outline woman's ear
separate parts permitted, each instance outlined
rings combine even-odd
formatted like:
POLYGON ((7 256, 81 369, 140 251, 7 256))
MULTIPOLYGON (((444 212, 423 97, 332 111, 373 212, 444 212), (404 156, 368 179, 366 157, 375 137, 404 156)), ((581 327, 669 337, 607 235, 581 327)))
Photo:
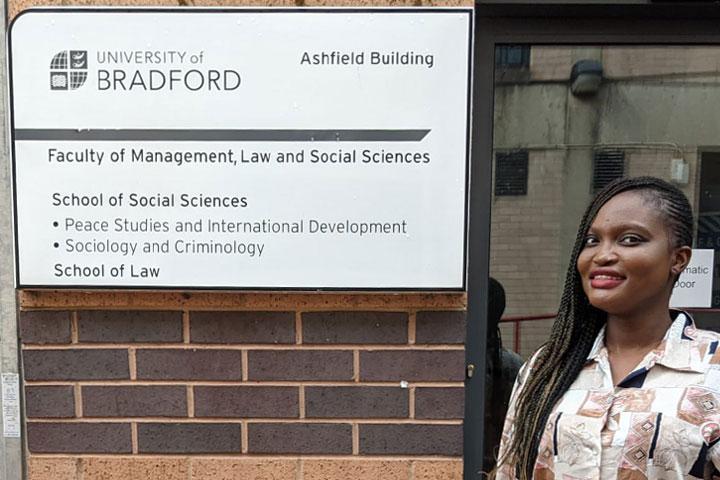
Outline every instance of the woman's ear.
POLYGON ((691 247, 687 246, 676 248, 673 252, 673 259, 671 267, 671 271, 675 276, 679 275, 686 268, 690 261, 692 255, 692 251, 691 247))

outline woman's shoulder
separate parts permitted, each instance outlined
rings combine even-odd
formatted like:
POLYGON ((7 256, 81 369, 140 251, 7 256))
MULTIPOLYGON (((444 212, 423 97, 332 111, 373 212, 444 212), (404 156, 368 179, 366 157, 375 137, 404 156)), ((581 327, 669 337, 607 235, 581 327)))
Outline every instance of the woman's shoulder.
POLYGON ((539 348, 520 366, 517 378, 518 383, 521 385, 525 382, 530 373, 536 366, 539 358, 544 348, 544 345, 539 348))
POLYGON ((704 343, 709 343, 720 342, 720 333, 711 330, 696 328, 694 324, 693 324, 686 327, 683 332, 686 337, 697 342, 704 343))

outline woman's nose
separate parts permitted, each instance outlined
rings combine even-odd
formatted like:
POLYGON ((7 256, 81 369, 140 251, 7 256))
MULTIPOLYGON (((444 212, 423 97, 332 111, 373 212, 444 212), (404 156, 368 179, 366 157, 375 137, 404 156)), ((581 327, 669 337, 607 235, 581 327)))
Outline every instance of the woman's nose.
POLYGON ((593 260, 595 263, 603 265, 615 262, 617 259, 617 254, 615 250, 613 245, 606 245, 600 244, 593 258, 593 260))

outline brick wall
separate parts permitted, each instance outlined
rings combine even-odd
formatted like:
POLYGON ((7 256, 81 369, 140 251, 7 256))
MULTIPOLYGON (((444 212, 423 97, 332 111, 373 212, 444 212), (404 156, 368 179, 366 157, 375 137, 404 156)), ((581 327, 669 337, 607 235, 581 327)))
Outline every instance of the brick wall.
POLYGON ((671 164, 672 158, 680 156, 687 162, 689 169, 689 179, 687 185, 677 185, 688 198, 693 206, 695 216, 698 212, 699 196, 699 175, 698 148, 690 147, 679 153, 667 150, 640 149, 636 150, 631 150, 626 153, 626 172, 630 176, 652 175, 671 182, 671 164))
POLYGON ((692 82, 691 75, 700 75, 709 74, 715 77, 720 69, 720 50, 715 46, 643 46, 641 47, 615 47, 603 49, 603 63, 606 76, 613 78, 650 77, 682 74, 681 82, 692 82))
POLYGON ((463 296, 453 295, 216 295, 128 293, 102 294, 23 292, 20 318, 29 478, 33 480, 152 479, 426 479, 461 479, 465 317, 463 296))
MULTIPOLYGON (((26 425, 26 461, 29 480, 348 480, 459 480, 462 476, 462 450, 465 296, 438 294, 300 294, 145 292, 80 292, 22 291, 20 295, 20 325, 26 425)), ((8 0, 7 7, 10 20, 25 8, 47 5, 262 6, 369 6, 373 5, 422 6, 473 5, 465 0, 8 0)))
MULTIPOLYGON (((697 81, 707 81, 709 77, 716 77, 720 69, 720 49, 713 46, 656 46, 644 45, 640 47, 627 46, 599 47, 601 51, 601 60, 605 77, 612 80, 625 79, 640 79, 666 76, 665 82, 679 73, 683 74, 679 81, 686 83, 697 81)), ((584 56, 577 53, 582 47, 568 46, 533 46, 531 50, 530 63, 530 77, 532 81, 564 81, 569 79, 572 67, 575 61, 580 60, 584 56)))
POLYGON ((528 161, 528 180, 527 195, 515 196, 494 196, 492 207, 490 270, 492 276, 502 283, 506 292, 506 316, 533 315, 555 311, 557 307, 561 271, 564 259, 560 259, 560 240, 563 194, 563 173, 565 153, 561 151, 530 151, 528 161))

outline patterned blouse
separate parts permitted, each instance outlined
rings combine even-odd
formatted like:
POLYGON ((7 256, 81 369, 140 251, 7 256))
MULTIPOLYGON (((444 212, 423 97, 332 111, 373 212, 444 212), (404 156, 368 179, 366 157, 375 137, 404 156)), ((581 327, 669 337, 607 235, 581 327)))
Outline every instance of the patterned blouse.
MULTIPOLYGON (((689 315, 679 312, 658 348, 647 354, 638 367, 615 387, 612 380, 607 350, 604 344, 605 328, 598 334, 583 370, 551 413, 540 443, 534 474, 535 479, 614 479, 627 480, 712 478, 720 467, 720 335, 713 332, 697 329, 689 315)), ((527 377, 529 367, 523 367, 516 382, 506 419, 500 451, 508 444, 514 423, 523 419, 514 419, 517 392, 527 377)), ((515 478, 514 466, 503 466, 496 478, 503 480, 515 478)))

